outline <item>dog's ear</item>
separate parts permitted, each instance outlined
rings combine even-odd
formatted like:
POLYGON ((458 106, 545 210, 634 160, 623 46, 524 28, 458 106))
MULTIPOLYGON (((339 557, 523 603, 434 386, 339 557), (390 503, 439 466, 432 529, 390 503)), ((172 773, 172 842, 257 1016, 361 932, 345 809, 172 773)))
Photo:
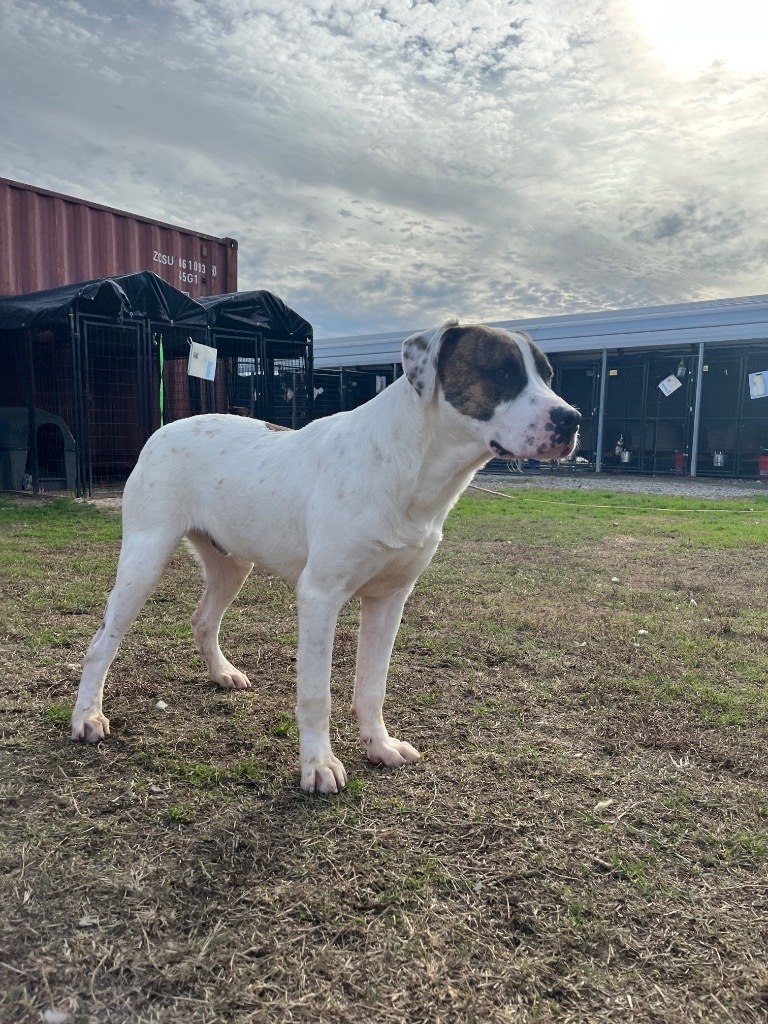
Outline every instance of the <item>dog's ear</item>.
POLYGON ((449 320, 436 329, 426 332, 420 332, 408 337, 402 344, 402 363, 405 376, 424 402, 429 402, 434 394, 437 372, 437 359, 443 335, 448 328, 458 325, 458 320, 449 320))

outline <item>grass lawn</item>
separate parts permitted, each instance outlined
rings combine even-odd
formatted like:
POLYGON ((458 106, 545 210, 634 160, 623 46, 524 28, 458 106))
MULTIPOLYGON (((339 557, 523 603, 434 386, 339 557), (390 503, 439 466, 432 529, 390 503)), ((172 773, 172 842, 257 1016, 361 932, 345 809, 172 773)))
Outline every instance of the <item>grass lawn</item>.
POLYGON ((387 706, 390 730, 424 752, 421 764, 395 772, 367 764, 349 717, 357 608, 344 609, 336 640, 333 740, 351 778, 340 797, 307 796, 299 790, 297 737, 293 719, 296 625, 292 590, 277 580, 252 577, 223 623, 223 649, 255 682, 252 693, 221 691, 207 681, 187 624, 200 590, 196 567, 181 549, 121 649, 107 683, 105 703, 113 738, 95 748, 70 743, 67 726, 83 653, 98 625, 116 566, 121 523, 114 513, 67 501, 0 499, 0 916, 0 1020, 5 1024, 39 1024, 47 1010, 74 1024, 240 1024, 250 1022, 459 1024, 764 1022, 768 1017, 768 500, 696 502, 605 493, 531 491, 505 499, 469 491, 448 519, 444 544, 409 601, 393 659, 387 706))

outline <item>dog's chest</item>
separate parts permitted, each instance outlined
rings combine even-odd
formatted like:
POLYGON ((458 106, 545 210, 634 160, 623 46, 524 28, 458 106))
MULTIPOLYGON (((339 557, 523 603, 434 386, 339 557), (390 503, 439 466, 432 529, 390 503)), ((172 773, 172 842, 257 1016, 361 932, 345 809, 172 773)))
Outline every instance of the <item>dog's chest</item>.
POLYGON ((382 548, 369 565, 370 576, 358 592, 359 596, 381 596, 411 585, 425 568, 429 565, 441 539, 441 531, 432 531, 420 538, 418 543, 411 543, 398 547, 382 548))

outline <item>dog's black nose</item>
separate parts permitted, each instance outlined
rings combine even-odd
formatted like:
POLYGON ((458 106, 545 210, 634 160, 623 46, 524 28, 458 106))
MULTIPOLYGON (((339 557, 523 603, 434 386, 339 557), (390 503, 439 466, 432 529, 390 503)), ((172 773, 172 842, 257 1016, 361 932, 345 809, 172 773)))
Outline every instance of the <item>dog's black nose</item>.
POLYGON ((576 409, 569 407, 559 407, 551 409, 550 413, 551 422, 557 430, 562 433, 575 433, 581 421, 581 415, 576 409))

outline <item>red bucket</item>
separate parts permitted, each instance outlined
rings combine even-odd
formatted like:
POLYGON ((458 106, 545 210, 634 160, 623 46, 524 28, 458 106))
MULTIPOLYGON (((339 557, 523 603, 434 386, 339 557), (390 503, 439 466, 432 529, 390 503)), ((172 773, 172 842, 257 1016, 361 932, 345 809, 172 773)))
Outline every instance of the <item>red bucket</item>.
POLYGON ((685 475, 686 471, 686 467, 687 453, 683 452, 675 452, 674 457, 675 475, 685 475))
POLYGON ((768 483, 768 455, 760 455, 758 458, 758 476, 763 482, 768 483))

